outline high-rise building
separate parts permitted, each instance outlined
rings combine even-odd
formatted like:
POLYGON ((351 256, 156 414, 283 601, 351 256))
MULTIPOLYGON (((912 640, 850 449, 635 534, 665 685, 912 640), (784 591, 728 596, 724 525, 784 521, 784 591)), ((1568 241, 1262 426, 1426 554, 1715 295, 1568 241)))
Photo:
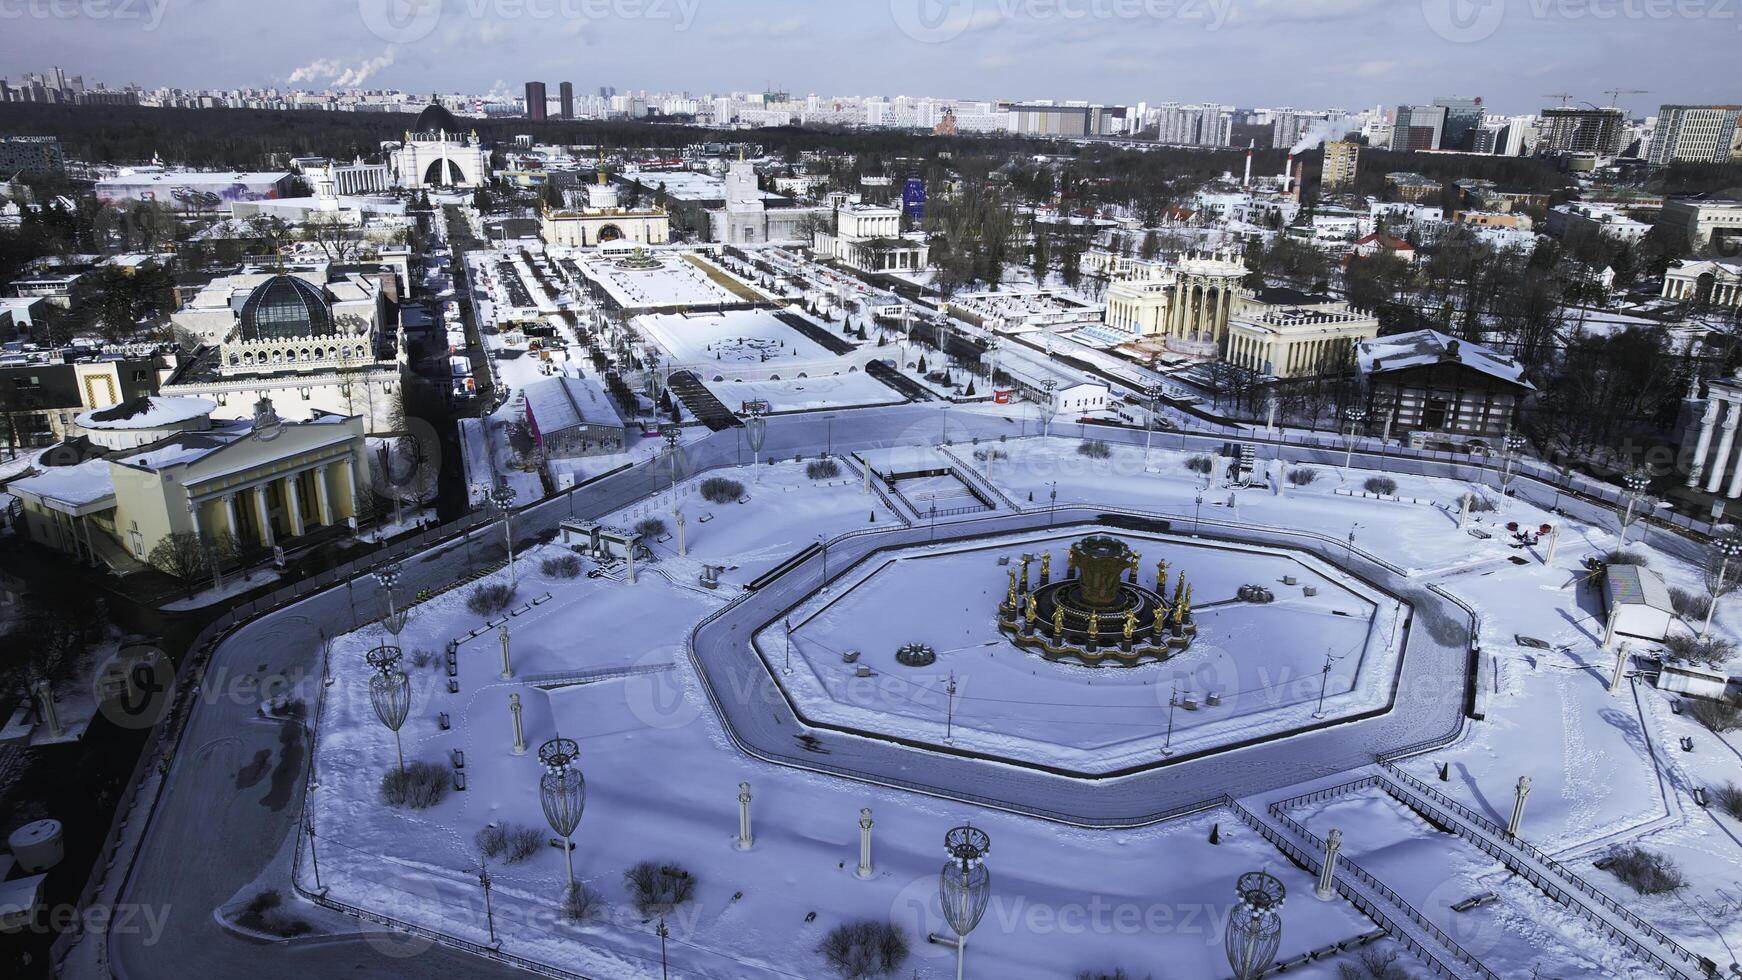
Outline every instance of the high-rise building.
POLYGON ((1436 98, 1432 105, 1446 109, 1444 123, 1437 149, 1469 151, 1474 149, 1475 134, 1486 120, 1482 97, 1469 98, 1453 96, 1436 98))
POLYGON ((1648 156, 1648 163, 1656 168, 1678 161, 1724 163, 1742 156, 1742 105, 1664 105, 1660 109, 1648 156))
POLYGON ((1397 152, 1431 150, 1439 148, 1447 119, 1447 108, 1441 105, 1419 106, 1399 105, 1396 111, 1390 148, 1397 152))
POLYGON ((1625 112, 1619 108, 1584 108, 1563 106, 1547 108, 1541 114, 1545 132, 1537 147, 1538 154, 1590 153, 1600 157, 1614 157, 1620 154, 1626 126, 1625 112))
POLYGON ((1332 141, 1324 144, 1324 160, 1321 181, 1321 192, 1332 193, 1353 186, 1357 177, 1360 147, 1358 143, 1346 141, 1332 141))
POLYGON ((547 119, 547 100, 546 85, 541 81, 528 81, 525 87, 525 117, 534 121, 543 121, 547 119))
POLYGON ((1182 105, 1175 103, 1163 103, 1158 108, 1158 142, 1175 145, 1202 146, 1228 146, 1232 138, 1233 112, 1229 107, 1216 104, 1182 105))
POLYGON ((573 83, 569 81, 564 81, 559 84, 560 116, 563 120, 571 120, 575 119, 574 110, 574 92, 573 83))

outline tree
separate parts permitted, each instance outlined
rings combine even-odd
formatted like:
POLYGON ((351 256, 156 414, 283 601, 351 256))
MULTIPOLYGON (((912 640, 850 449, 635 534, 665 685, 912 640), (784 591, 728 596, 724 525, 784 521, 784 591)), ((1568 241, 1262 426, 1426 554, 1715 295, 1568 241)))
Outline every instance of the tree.
POLYGON ((1153 261, 1160 253, 1160 240, 1156 231, 1152 229, 1147 231, 1142 241, 1139 252, 1139 257, 1144 261, 1153 261))
POLYGON ((208 565, 206 550, 199 536, 192 532, 173 532, 158 542, 149 553, 147 560, 150 565, 181 582, 190 598, 196 590, 196 584, 207 571, 208 565))

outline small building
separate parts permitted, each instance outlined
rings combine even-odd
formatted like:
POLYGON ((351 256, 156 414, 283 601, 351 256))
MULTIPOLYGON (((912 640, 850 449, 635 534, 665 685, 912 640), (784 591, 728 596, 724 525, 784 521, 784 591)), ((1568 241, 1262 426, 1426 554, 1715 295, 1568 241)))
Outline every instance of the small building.
POLYGON ((1457 439, 1494 439, 1510 431, 1520 402, 1534 389, 1518 360, 1485 347, 1428 329, 1364 341, 1356 346, 1356 363, 1365 383, 1366 425, 1368 432, 1397 436, 1414 433, 1457 439))
POLYGON ((1378 319, 1338 301, 1305 306, 1248 304, 1230 320, 1227 361, 1266 376, 1288 379, 1334 373, 1353 364, 1356 345, 1376 337, 1379 327, 1378 319))
POLYGON ((1662 294, 1663 298, 1686 302, 1707 304, 1726 307, 1742 307, 1742 260, 1731 258, 1708 260, 1680 260, 1666 271, 1662 294))
POLYGON ((1609 630, 1612 635, 1660 642, 1667 636, 1675 616, 1669 592, 1661 577, 1649 569, 1631 565, 1609 565, 1604 574, 1604 599, 1609 618, 1609 630))
POLYGON ((1727 697, 1730 679, 1727 674, 1719 670, 1678 660, 1671 660, 1663 662, 1656 684, 1657 689, 1690 696, 1714 700, 1723 700, 1727 697))
POLYGON ((1351 254, 1366 257, 1381 254, 1388 254, 1413 265, 1417 261, 1418 255, 1416 248, 1407 241, 1382 232, 1374 232, 1356 240, 1352 246, 1351 254))
POLYGON ((627 429, 606 391, 597 383, 587 379, 563 376, 544 379, 527 385, 523 390, 527 423, 534 442, 547 459, 563 459, 624 452, 627 442, 627 429))

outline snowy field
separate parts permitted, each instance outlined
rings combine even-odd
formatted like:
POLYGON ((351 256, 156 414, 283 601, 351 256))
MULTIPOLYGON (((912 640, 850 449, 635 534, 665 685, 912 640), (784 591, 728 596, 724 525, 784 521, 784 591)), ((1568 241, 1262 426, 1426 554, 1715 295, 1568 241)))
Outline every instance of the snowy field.
POLYGON ((806 364, 833 359, 833 355, 777 319, 773 309, 727 311, 723 313, 653 314, 636 317, 635 324, 679 365, 693 365, 705 369, 710 363, 725 367, 767 365, 776 369, 783 363, 806 364))
MULTIPOLYGON (((996 607, 1008 592, 1008 572, 1022 553, 1053 552, 1055 574, 1063 574, 1068 546, 1091 530, 1079 527, 1065 533, 1012 536, 973 545, 910 550, 879 555, 838 580, 791 615, 793 673, 780 678, 812 718, 942 743, 949 710, 952 745, 1087 772, 1104 772, 1155 760, 1165 751, 1193 751, 1311 723, 1327 649, 1338 657, 1327 683, 1326 718, 1382 706, 1389 696, 1396 665, 1392 624, 1398 618, 1396 602, 1306 556, 1129 534, 1115 534, 1143 557, 1141 582, 1153 588, 1157 558, 1170 560, 1170 594, 1183 570, 1192 586, 1199 635, 1192 647, 1165 663, 1125 668, 1095 668, 1053 662, 1015 647, 996 628, 996 607), (906 668, 893 655, 905 643, 926 643, 939 657, 931 668, 906 668), (1276 590, 1276 603, 1256 606, 1235 599, 1238 587, 1255 582, 1276 590), (1172 736, 1165 735, 1169 701, 1176 691, 1194 699, 1194 709, 1175 711, 1172 736), (958 690, 952 699, 945 691, 952 677, 958 690), (855 676, 861 665, 876 676, 855 676)), ((756 636, 761 654, 776 671, 784 668, 787 632, 776 623, 756 636)), ((1113 642, 1120 626, 1109 620, 1105 634, 1113 642)))
POLYGON ((625 268, 620 261, 623 256, 602 254, 594 251, 574 252, 557 249, 552 254, 571 254, 586 276, 601 287, 626 309, 657 307, 692 306, 698 307, 743 302, 742 298, 710 279, 703 271, 676 252, 655 249, 647 251, 646 256, 659 262, 658 268, 649 269, 625 268))
POLYGON ((746 401, 765 400, 776 413, 896 403, 905 400, 902 395, 883 383, 860 372, 778 381, 749 381, 745 380, 707 381, 706 386, 729 408, 746 401))
MULTIPOLYGON (((640 859, 672 859, 698 876, 697 900, 670 917, 672 977, 829 977, 814 947, 829 927, 858 917, 894 921, 906 927, 914 951, 900 978, 953 976, 949 951, 930 944, 942 832, 969 819, 992 834, 993 905, 967 949, 970 977, 1068 977, 1085 968, 1193 980, 1227 976, 1220 940, 1236 875, 1263 867, 1287 883, 1283 958, 1371 932, 1374 924, 1341 901, 1315 902, 1306 876, 1223 809, 1139 830, 1091 831, 763 763, 740 752, 720 724, 685 651, 687 632, 752 580, 817 540, 895 519, 848 474, 818 485, 794 463, 724 472, 746 486, 744 503, 705 504, 691 481, 611 517, 620 526, 657 516, 669 525, 631 587, 620 562, 585 566, 599 577, 548 579, 539 567, 556 545, 520 557, 519 603, 551 595, 508 621, 514 677, 502 679, 500 640, 488 631, 459 646, 458 694, 448 694, 440 656, 411 669, 415 698, 403 735, 407 758, 446 764, 462 750, 469 784, 428 811, 390 810, 376 800, 394 745, 369 706, 362 652, 384 638, 378 626, 338 639, 320 721, 311 808, 322 835, 322 875, 334 898, 391 913, 475 942, 486 938, 471 836, 489 820, 543 827, 533 754, 514 755, 508 695, 520 694, 529 748, 558 733, 579 740, 590 793, 575 852, 576 873, 605 896, 604 914, 580 926, 553 913, 562 884, 562 853, 545 847, 521 865, 492 865, 494 911, 504 950, 592 976, 658 975, 659 939, 629 903, 621 873, 640 859), (874 810, 874 876, 855 878, 859 808, 874 810), (755 846, 736 851, 738 782, 753 786, 755 846), (725 567, 718 592, 696 584, 703 564, 725 567), (676 506, 685 514, 684 550, 676 537, 676 506)), ((1598 650, 1600 611, 1578 561, 1615 545, 1615 535, 1458 481, 1396 476, 1401 503, 1350 496, 1372 472, 1319 466, 1312 484, 1234 490, 1195 474, 1161 435, 1152 454, 1115 446, 1104 461, 1078 456, 1076 427, 1057 426, 1055 439, 1011 439, 990 478, 1018 504, 1085 501, 1168 514, 1183 535, 1201 504, 1202 517, 1306 530, 1345 540, 1470 603, 1481 615, 1485 717, 1454 745, 1400 764, 1441 791, 1504 823, 1517 776, 1534 779, 1522 835, 1697 952, 1727 965, 1742 940, 1742 825, 1693 803, 1692 789, 1742 782, 1742 737, 1714 735, 1639 678, 1607 692, 1614 654, 1598 650), (1689 883, 1677 894, 1645 899, 1591 863, 1628 842, 1674 859, 1689 883), (1551 568, 1541 547, 1510 547, 1505 522, 1561 524, 1561 549, 1551 568), (1457 499, 1475 489, 1497 505, 1458 528, 1457 499)), ((968 552, 909 561, 899 577, 867 562, 862 590, 835 588, 819 616, 795 610, 794 683, 841 667, 839 650, 855 648, 885 676, 891 649, 859 635, 920 640, 965 661, 953 718, 969 738, 1019 736, 1080 752, 1157 738, 1176 667, 1242 692, 1262 668, 1316 677, 1325 649, 1378 634, 1389 614, 1385 602, 1349 618, 1325 615, 1327 587, 1315 603, 1281 595, 1275 609, 1202 608, 1203 639, 1176 663, 1112 674, 1040 662, 984 634, 1007 580, 993 558, 968 552)), ((1619 948, 1471 847, 1436 830, 1385 796, 1367 794, 1293 812, 1314 831, 1345 830, 1345 853, 1429 915, 1502 977, 1647 976, 1619 948), (1449 904, 1491 889, 1501 901, 1473 913, 1450 913, 1449 904)), ((1208 562, 1132 537, 1150 571, 1157 556, 1188 570, 1200 608, 1245 579, 1278 579, 1270 556, 1208 562)), ((485 624, 465 608, 470 586, 415 607, 402 641, 410 663, 485 624)), ((1239 701, 1177 718, 1176 742, 1258 722, 1239 701)), ((876 710, 889 728, 933 734, 936 705, 894 696, 876 710)), ((1674 587, 1696 588, 1700 569, 1640 547, 1674 587)), ((1735 639, 1742 602, 1721 604, 1716 628, 1735 639)), ((1331 674, 1332 703, 1352 689, 1350 657, 1331 674)), ((1288 975, 1333 979, 1345 955, 1288 975)), ((1399 964, 1421 977, 1426 967, 1406 956, 1399 964)), ((763 656, 785 653, 764 633, 763 656)))

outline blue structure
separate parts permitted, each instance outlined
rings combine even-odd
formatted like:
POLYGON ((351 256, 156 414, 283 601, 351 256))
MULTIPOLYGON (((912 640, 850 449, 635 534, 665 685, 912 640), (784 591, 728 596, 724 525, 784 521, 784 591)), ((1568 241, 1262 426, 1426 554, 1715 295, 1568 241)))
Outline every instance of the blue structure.
POLYGON ((910 177, 905 183, 902 194, 903 209, 906 215, 916 223, 924 219, 925 214, 927 196, 924 181, 917 177, 910 177))

